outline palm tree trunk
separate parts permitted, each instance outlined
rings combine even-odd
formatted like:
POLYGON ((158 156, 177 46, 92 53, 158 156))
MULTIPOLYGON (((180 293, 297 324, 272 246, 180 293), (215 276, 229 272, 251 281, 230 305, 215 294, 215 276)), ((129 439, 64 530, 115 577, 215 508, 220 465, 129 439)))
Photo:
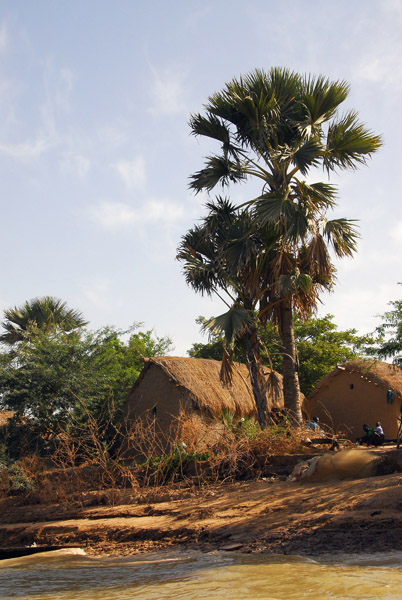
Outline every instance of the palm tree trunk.
POLYGON ((302 418, 299 381, 297 369, 297 362, 292 309, 291 301, 285 301, 280 305, 281 317, 280 329, 283 352, 283 383, 284 403, 285 409, 287 409, 292 419, 301 424, 303 419, 302 418))
POLYGON ((256 327, 253 327, 245 337, 245 343, 248 361, 248 366, 253 393, 257 411, 258 421, 262 429, 266 428, 270 422, 270 418, 268 406, 266 381, 262 369, 259 344, 256 327))

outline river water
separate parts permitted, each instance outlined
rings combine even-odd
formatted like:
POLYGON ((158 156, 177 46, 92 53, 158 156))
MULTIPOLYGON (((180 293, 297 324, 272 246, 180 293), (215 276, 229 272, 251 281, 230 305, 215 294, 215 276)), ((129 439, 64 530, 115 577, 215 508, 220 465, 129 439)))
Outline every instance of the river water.
POLYGON ((402 599, 402 553, 359 556, 347 556, 315 560, 294 556, 245 555, 238 553, 213 552, 206 554, 199 553, 171 552, 119 558, 95 558, 70 551, 57 551, 16 559, 0 561, 0 600, 18 599, 23 600, 130 600, 138 598, 142 600, 179 600, 183 599, 206 600, 300 600, 304 599, 319 600, 395 600, 402 599))

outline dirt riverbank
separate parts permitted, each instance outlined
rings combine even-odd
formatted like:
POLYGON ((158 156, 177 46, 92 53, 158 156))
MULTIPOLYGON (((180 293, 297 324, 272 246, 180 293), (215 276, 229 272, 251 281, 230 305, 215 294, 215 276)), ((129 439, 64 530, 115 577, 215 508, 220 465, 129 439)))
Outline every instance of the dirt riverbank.
POLYGON ((370 552, 402 550, 402 472, 393 472, 389 474, 365 478, 324 481, 292 481, 283 477, 210 486, 202 490, 175 487, 115 493, 114 506, 98 504, 106 501, 106 493, 88 494, 77 504, 17 505, 9 501, 1 507, 0 522, 0 546, 4 548, 35 544, 41 545, 74 544, 81 546, 90 554, 128 554, 175 546, 196 548, 207 551, 214 549, 309 555, 340 552, 370 552))

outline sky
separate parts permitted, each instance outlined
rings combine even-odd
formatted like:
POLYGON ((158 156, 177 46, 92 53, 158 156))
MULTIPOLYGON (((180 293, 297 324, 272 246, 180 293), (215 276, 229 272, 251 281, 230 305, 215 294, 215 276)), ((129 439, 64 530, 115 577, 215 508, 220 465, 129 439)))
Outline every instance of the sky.
MULTIPOLYGON (((362 121, 385 141, 382 149, 361 169, 330 177, 339 190, 338 207, 332 216, 359 220, 360 239, 357 257, 336 262, 338 281, 333 293, 323 296, 318 315, 332 314, 339 329, 355 328, 361 334, 373 331, 391 301, 402 297, 398 282, 402 280, 402 207, 399 175, 402 168, 400 155, 402 80, 402 0, 339 0, 335 2, 296 0, 212 0, 0 0, 0 274, 0 310, 21 304, 34 297, 52 295, 81 311, 93 329, 108 325, 126 330, 135 322, 160 337, 169 336, 173 342, 172 355, 184 356, 195 342, 207 342, 195 320, 199 315, 209 317, 225 311, 221 302, 197 295, 185 284, 181 265, 175 258, 180 239, 205 213, 206 194, 193 195, 188 186, 190 175, 203 167, 203 159, 211 150, 210 144, 189 134, 189 115, 201 111, 209 96, 222 89, 226 81, 257 68, 281 67, 350 82, 351 90, 343 108, 357 110, 362 121)), ((236 204, 253 197, 248 183, 229 189, 230 197, 236 204)))

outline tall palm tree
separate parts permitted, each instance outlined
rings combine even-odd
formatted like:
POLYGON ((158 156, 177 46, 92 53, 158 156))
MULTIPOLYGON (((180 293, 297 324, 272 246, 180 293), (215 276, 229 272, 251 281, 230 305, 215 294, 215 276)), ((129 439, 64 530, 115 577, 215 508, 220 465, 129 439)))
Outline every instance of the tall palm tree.
POLYGON ((269 226, 254 228, 252 215, 246 210, 239 211, 228 200, 218 197, 215 203, 207 203, 208 215, 201 224, 188 231, 183 237, 176 257, 184 263, 184 271, 187 283, 197 291, 207 295, 217 294, 226 305, 228 310, 223 314, 206 322, 204 328, 214 333, 218 332, 224 334, 225 341, 221 374, 222 379, 226 384, 231 381, 232 367, 231 354, 236 343, 240 342, 244 347, 246 354, 259 423, 264 427, 268 425, 270 418, 267 400, 267 390, 275 387, 275 375, 272 369, 267 377, 264 373, 261 361, 261 352, 257 329, 258 322, 259 302, 264 294, 270 258, 269 249, 276 244, 276 233, 269 226))
POLYGON ((326 213, 336 206, 336 188, 326 182, 308 183, 302 179, 319 166, 329 174, 335 170, 355 169, 381 147, 381 139, 360 123, 356 112, 348 111, 340 116, 339 107, 348 96, 349 86, 345 81, 330 81, 323 77, 302 76, 286 69, 274 68, 268 72, 258 70, 227 83, 222 91, 209 97, 203 114, 195 114, 190 118, 191 133, 215 139, 221 146, 221 154, 206 157, 204 168, 192 175, 190 186, 195 192, 211 191, 219 184, 226 186, 253 178, 261 182, 261 193, 244 204, 252 211, 255 221, 261 225, 271 224, 279 235, 275 256, 272 261, 263 302, 262 317, 276 319, 281 336, 284 356, 283 367, 285 406, 291 410, 296 420, 301 421, 300 397, 293 327, 293 312, 305 315, 316 306, 320 289, 331 289, 335 281, 335 269, 328 255, 331 246, 337 257, 352 256, 356 249, 357 232, 354 222, 346 219, 327 220, 326 213))
POLYGON ((0 337, 0 342, 12 345, 30 337, 34 329, 38 329, 47 333, 49 333, 56 328, 67 332, 85 326, 87 323, 79 311, 68 308, 67 303, 53 297, 48 296, 27 301, 22 305, 4 311, 4 319, 2 326, 5 331, 0 337))

